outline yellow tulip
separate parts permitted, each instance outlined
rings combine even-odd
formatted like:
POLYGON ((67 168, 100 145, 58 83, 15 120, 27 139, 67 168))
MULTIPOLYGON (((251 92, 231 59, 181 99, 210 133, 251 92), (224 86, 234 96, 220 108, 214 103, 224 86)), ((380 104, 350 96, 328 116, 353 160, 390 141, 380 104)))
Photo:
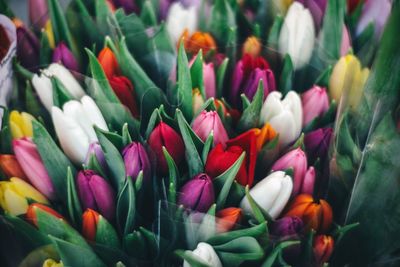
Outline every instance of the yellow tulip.
POLYGON ((56 262, 56 261, 52 259, 48 259, 43 263, 42 267, 62 267, 64 266, 62 262, 60 261, 61 262, 56 262))
POLYGON ((258 38, 254 36, 251 36, 247 38, 243 46, 242 50, 242 54, 248 54, 254 57, 255 57, 259 56, 261 52, 262 46, 258 38))
POLYGON ((48 20, 45 25, 44 29, 43 29, 47 36, 49 41, 49 44, 50 48, 54 49, 55 47, 55 40, 53 31, 51 22, 52 21, 48 20))
POLYGON ((361 99, 362 94, 365 83, 369 75, 369 68, 362 68, 361 64, 357 57, 353 55, 346 55, 339 60, 336 64, 334 68, 331 76, 329 86, 329 91, 331 98, 338 102, 343 94, 345 96, 344 100, 353 110, 357 107, 361 99))
POLYGON ((18 139, 24 137, 32 137, 33 135, 32 125, 32 121, 35 120, 33 116, 28 113, 23 112, 19 112, 14 110, 10 113, 10 117, 9 119, 11 134, 14 139, 18 139))
POLYGON ((45 204, 49 204, 47 200, 42 194, 29 184, 19 178, 14 177, 7 181, 0 181, 0 206, 8 213, 15 216, 25 214, 29 206, 28 199, 32 199, 34 201, 45 204))

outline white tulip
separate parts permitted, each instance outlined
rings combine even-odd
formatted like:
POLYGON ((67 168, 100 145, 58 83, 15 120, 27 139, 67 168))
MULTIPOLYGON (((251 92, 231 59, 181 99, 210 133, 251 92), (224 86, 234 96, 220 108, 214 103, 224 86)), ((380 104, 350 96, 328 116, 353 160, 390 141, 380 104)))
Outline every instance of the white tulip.
POLYGON ((305 66, 311 58, 315 40, 315 32, 313 19, 310 11, 298 2, 294 2, 290 7, 284 21, 279 38, 279 50, 282 56, 289 54, 296 70, 305 66))
POLYGON ((267 122, 269 122, 273 128, 279 135, 279 142, 282 146, 286 146, 296 140, 300 136, 302 128, 302 122, 303 116, 302 105, 300 97, 295 91, 291 91, 287 94, 283 100, 281 100, 282 96, 281 92, 273 91, 267 97, 263 105, 261 112, 260 119, 260 123, 264 125, 267 122))
MULTIPOLYGON (((277 171, 272 173, 258 183, 250 190, 249 194, 260 207, 267 211, 270 216, 274 219, 278 217, 286 205, 291 195, 293 187, 293 183, 291 177, 287 175, 282 171, 277 171)), ((246 196, 241 200, 240 206, 244 212, 252 214, 252 210, 249 202, 246 196)))
POLYGON ((51 112, 54 127, 64 153, 76 164, 80 164, 84 163, 91 143, 98 141, 98 140, 93 127, 95 125, 103 130, 108 130, 106 123, 100 111, 92 99, 88 96, 84 96, 81 100, 81 102, 74 100, 65 103, 62 110, 57 107, 52 107, 51 112))
MULTIPOLYGON (((220 260, 212 246, 207 243, 201 242, 200 242, 195 250, 193 250, 193 254, 194 254, 199 257, 202 261, 210 266, 217 267, 222 267, 222 264, 220 260)), ((184 261, 183 267, 190 267, 191 265, 186 261, 184 261)))
POLYGON ((51 81, 49 77, 57 77, 71 95, 73 97, 76 99, 80 99, 86 94, 78 82, 71 73, 70 71, 60 64, 56 63, 52 63, 47 69, 42 70, 42 74, 40 75, 35 74, 32 79, 32 83, 35 90, 38 95, 40 100, 46 109, 50 111, 53 105, 53 90, 51 81))
POLYGON ((175 2, 170 6, 166 20, 166 26, 174 45, 176 44, 186 28, 188 30, 189 34, 194 33, 197 29, 198 20, 197 15, 197 10, 196 6, 192 6, 186 7, 180 2, 175 2))

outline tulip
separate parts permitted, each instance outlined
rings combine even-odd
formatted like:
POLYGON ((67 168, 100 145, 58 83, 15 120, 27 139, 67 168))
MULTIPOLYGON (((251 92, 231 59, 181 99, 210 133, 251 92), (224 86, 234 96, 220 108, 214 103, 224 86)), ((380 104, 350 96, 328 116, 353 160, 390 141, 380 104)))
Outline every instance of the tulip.
POLYGON ((100 52, 98 56, 98 60, 104 71, 108 79, 112 78, 111 77, 120 75, 120 71, 118 63, 114 54, 110 48, 106 47, 100 51, 100 52))
MULTIPOLYGON (((196 31, 198 32, 193 33, 189 38, 184 38, 184 44, 186 52, 193 54, 197 54, 201 49, 203 54, 203 55, 207 55, 209 51, 216 51, 217 48, 215 40, 213 38, 209 33, 196 31)), ((184 34, 188 35, 188 33, 186 30, 184 34)))
POLYGON ((113 90, 122 104, 126 106, 134 117, 137 118, 139 117, 139 113, 134 89, 132 84, 129 79, 123 76, 112 76, 109 80, 111 86, 113 90))
POLYGON ((18 177, 25 181, 29 181, 22 169, 15 156, 14 155, 0 154, 0 169, 3 174, 8 178, 13 177, 18 177))
POLYGON ((94 143, 90 143, 87 155, 86 154, 85 165, 88 165, 92 156, 94 156, 102 169, 105 170, 107 167, 105 156, 100 144, 97 142, 92 142, 94 143))
POLYGON ((262 45, 258 38, 254 36, 249 36, 251 37, 248 37, 243 45, 242 52, 243 56, 244 55, 248 54, 254 58, 259 57, 262 49, 262 45))
POLYGON ((325 12, 327 4, 327 0, 297 0, 297 2, 302 3, 304 7, 308 9, 310 11, 314 21, 316 28, 319 29, 321 25, 325 12))
POLYGON ((220 210, 217 214, 217 232, 222 233, 227 232, 233 229, 240 221, 242 217, 242 210, 239 208, 233 207, 229 207, 231 208, 226 208, 222 210, 220 210))
POLYGON ((345 94, 347 103, 349 104, 352 109, 355 109, 358 105, 361 99, 362 94, 365 83, 369 75, 369 69, 367 68, 362 69, 360 61, 356 57, 352 55, 346 55, 348 56, 341 57, 334 67, 332 74, 330 78, 329 87, 329 91, 331 98, 338 102, 341 98, 343 94, 345 94))
POLYGON ((73 100, 65 103, 62 110, 57 107, 52 107, 51 114, 54 127, 62 148, 64 152, 71 160, 77 164, 81 164, 84 163, 89 149, 90 143, 98 141, 96 134, 92 126, 95 125, 101 129, 107 131, 108 128, 104 119, 100 111, 93 100, 93 99, 88 96, 83 96, 80 102, 73 100))
POLYGON ((276 87, 275 82, 275 78, 273 73, 270 69, 270 67, 267 61, 261 57, 253 57, 246 53, 239 62, 235 65, 234 73, 232 78, 232 82, 231 99, 234 104, 239 105, 240 94, 244 93, 250 100, 252 100, 257 90, 260 79, 262 79, 263 83, 264 93, 264 100, 270 92, 275 90, 276 87))
POLYGON ((178 203, 186 208, 200 212, 207 212, 208 210, 214 202, 214 190, 213 185, 211 179, 207 174, 202 173, 197 175, 190 180, 181 188, 178 203))
POLYGON ((181 162, 184 156, 185 149, 183 141, 180 135, 173 129, 169 126, 163 122, 160 122, 157 127, 155 127, 149 137, 148 142, 151 148, 156 156, 158 166, 157 169, 159 173, 164 174, 168 172, 168 167, 162 150, 164 146, 168 152, 174 160, 177 165, 181 162))
POLYGON ((113 219, 115 215, 115 194, 112 188, 103 177, 97 175, 94 171, 90 170, 79 171, 77 178, 77 190, 83 209, 92 209, 100 212, 103 216, 109 220, 113 219))
POLYGON ((302 122, 303 114, 301 100, 298 94, 291 90, 282 101, 281 99, 283 95, 279 92, 273 92, 269 94, 263 105, 261 112, 260 119, 260 123, 264 124, 269 122, 272 127, 279 135, 279 142, 282 146, 286 146, 296 140, 300 135, 302 127, 302 122))
MULTIPOLYGON (((211 150, 207 158, 205 166, 205 172, 213 178, 217 177, 223 173, 231 167, 237 160, 244 151, 241 147, 237 146, 231 146, 224 150, 222 144, 218 144, 211 150)), ((244 160, 235 179, 241 183, 248 180, 247 174, 246 163, 244 160)))
POLYGON ((38 39, 27 27, 21 23, 23 22, 16 21, 17 29, 17 57, 21 64, 21 65, 30 70, 36 70, 39 64, 40 45, 38 39))
POLYGON ((37 202, 41 203, 48 204, 47 200, 42 194, 29 184, 18 178, 14 177, 7 181, 0 181, 0 205, 4 211, 10 214, 15 216, 23 214, 27 212, 29 206, 28 201, 30 199, 37 202))
POLYGON ((328 231, 330 229, 332 222, 332 209, 330 205, 326 201, 322 199, 315 201, 311 195, 305 194, 301 194, 296 197, 293 200, 290 204, 285 215, 286 216, 297 216, 302 219, 304 224, 307 229, 313 229, 319 233, 328 231))
POLYGON ((173 44, 177 43, 184 30, 188 30, 188 34, 194 33, 197 29, 198 14, 196 6, 190 6, 186 7, 180 2, 175 2, 170 5, 166 20, 166 28, 172 40, 173 44))
POLYGON ((311 58, 314 46, 315 38, 315 30, 312 16, 309 10, 300 3, 295 1, 290 7, 283 23, 279 38, 279 50, 282 55, 289 54, 293 63, 295 70, 301 69, 308 63, 311 58))
POLYGON ((302 102, 303 114, 303 127, 307 126, 310 122, 314 120, 315 118, 320 117, 329 109, 329 98, 325 88, 322 88, 318 86, 315 86, 310 89, 304 93, 303 93, 301 98, 302 102))
POLYGON ((382 33, 387 20, 390 14, 392 5, 391 0, 367 0, 362 8, 362 12, 356 28, 356 35, 358 36, 372 23, 374 26, 374 35, 377 40, 379 39, 382 33))
POLYGON ((49 17, 48 14, 48 10, 47 1, 45 0, 29 0, 28 2, 29 20, 31 24, 35 29, 36 31, 40 31, 45 25, 49 17))
POLYGON ((114 5, 118 8, 123 8, 125 12, 125 13, 129 14, 135 12, 139 12, 138 6, 136 5, 135 0, 113 0, 114 5))
POLYGON ((318 158, 322 160, 326 159, 328 155, 327 154, 330 144, 333 132, 333 128, 321 128, 316 130, 305 135, 304 142, 305 147, 310 160, 313 162, 318 158))
POLYGON ((132 142, 124 148, 122 153, 125 164, 126 174, 134 179, 137 177, 140 171, 143 171, 144 180, 149 181, 151 177, 150 161, 147 154, 145 149, 142 144, 136 142, 132 142))
MULTIPOLYGON (((192 253, 206 263, 207 263, 207 266, 218 267, 222 267, 222 264, 215 251, 212 246, 207 243, 203 242, 200 242, 195 250, 192 251, 192 253)), ((193 265, 191 265, 185 260, 183 264, 183 267, 190 267, 193 265)))
POLYGON ((303 229, 303 225, 304 227, 302 220, 298 217, 294 216, 292 217, 284 217, 275 221, 272 225, 270 230, 270 234, 274 236, 283 237, 289 237, 298 235, 303 229))
POLYGON ((323 235, 317 235, 314 239, 313 249, 316 266, 323 266, 329 259, 333 252, 334 246, 334 241, 332 237, 331 236, 323 235))
MULTIPOLYGON (((255 185, 250 191, 250 195, 258 205, 262 208, 274 219, 278 217, 286 205, 289 199, 292 192, 293 187, 293 183, 291 177, 287 175, 282 171, 277 171, 272 173, 262 180, 255 185)), ((245 212, 249 214, 253 214, 250 204, 246 196, 241 200, 240 206, 245 212)))
POLYGON ((364 2, 364 0, 347 0, 347 7, 348 13, 353 13, 353 12, 357 7, 360 3, 364 2))
POLYGON ((118 246, 118 239, 117 234, 115 230, 112 226, 105 218, 95 211, 91 209, 87 209, 82 216, 82 234, 88 241, 111 247, 115 247, 118 246), (104 240, 103 236, 107 237, 107 240, 104 240))
POLYGON ((38 203, 33 203, 31 204, 30 204, 26 213, 26 220, 32 224, 38 227, 38 220, 37 213, 39 209, 40 211, 40 212, 49 214, 54 217, 59 219, 64 220, 63 216, 48 206, 46 206, 47 204, 48 203, 44 203, 45 205, 38 203))
POLYGON ((52 61, 56 63, 60 63, 61 64, 71 71, 78 72, 79 72, 79 65, 73 54, 69 49, 64 42, 61 42, 55 49, 53 53, 52 61))
POLYGON ((201 94, 199 89, 197 88, 196 88, 192 90, 192 102, 193 114, 197 114, 201 109, 204 103, 204 100, 202 95, 201 94))
POLYGON ((286 14, 287 11, 292 4, 293 2, 293 0, 274 0, 272 1, 273 5, 273 8, 276 9, 277 12, 281 14, 286 14))
POLYGON ((63 263, 61 262, 63 261, 58 262, 52 259, 46 259, 43 264, 42 267, 64 267, 63 263))
POLYGON ((210 111, 208 112, 204 110, 196 117, 192 123, 192 127, 193 131, 197 134, 199 138, 205 141, 213 131, 213 141, 214 145, 221 143, 224 148, 226 147, 226 143, 229 138, 227 133, 217 112, 215 111, 210 111))
POLYGON ((214 64, 213 63, 209 63, 207 64, 203 63, 203 77, 205 90, 206 98, 216 97, 216 80, 214 68, 214 64))
POLYGON ((70 95, 76 99, 82 98, 86 94, 82 88, 68 69, 61 65, 56 63, 52 63, 49 67, 43 70, 43 74, 39 75, 35 74, 32 79, 32 84, 40 100, 47 110, 50 111, 53 105, 53 90, 51 81, 48 77, 54 77, 58 78, 70 95))
POLYGON ((348 29, 344 24, 343 27, 342 32, 341 49, 341 56, 346 56, 349 51, 351 47, 351 39, 350 34, 348 29))
POLYGON ((39 191, 48 198, 52 200, 56 199, 56 193, 51 179, 49 175, 37 150, 36 146, 31 140, 26 138, 21 139, 13 140, 12 144, 15 155, 18 162, 22 169, 26 175, 30 183, 39 191))
POLYGON ((13 110, 10 114, 9 121, 11 134, 13 138, 13 139, 17 139, 25 137, 32 137, 33 135, 32 125, 32 121, 36 119, 30 114, 25 112, 18 113, 20 112, 13 110))

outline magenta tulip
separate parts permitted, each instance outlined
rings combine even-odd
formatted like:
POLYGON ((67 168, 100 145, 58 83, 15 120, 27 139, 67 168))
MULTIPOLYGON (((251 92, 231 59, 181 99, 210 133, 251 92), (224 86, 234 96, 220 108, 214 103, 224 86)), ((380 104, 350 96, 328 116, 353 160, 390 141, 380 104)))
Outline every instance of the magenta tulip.
POLYGON ((118 8, 123 8, 126 14, 129 14, 134 12, 138 12, 139 10, 135 2, 135 0, 113 0, 114 5, 118 8))
POLYGON ((211 178, 207 174, 201 173, 194 177, 184 185, 181 189, 178 203, 186 208, 188 208, 200 212, 207 212, 208 210, 214 202, 214 190, 211 178))
POLYGON ((341 50, 341 56, 346 56, 349 51, 351 47, 351 38, 347 27, 344 24, 342 32, 341 50))
POLYGON ((78 63, 73 54, 69 49, 64 42, 62 42, 58 44, 53 53, 52 61, 56 63, 60 63, 66 67, 68 69, 75 72, 79 72, 79 67, 78 63))
POLYGON ((331 140, 333 132, 333 128, 320 128, 305 135, 304 142, 307 153, 311 162, 315 161, 318 157, 322 160, 326 159, 331 140))
POLYGON ((192 128, 195 133, 205 142, 212 131, 213 133, 213 137, 214 145, 221 144, 225 148, 227 142, 229 138, 220 118, 216 111, 210 111, 208 112, 204 110, 198 115, 192 123, 192 128))
POLYGON ((270 234, 278 237, 285 238, 298 235, 303 229, 304 225, 302 219, 296 216, 288 216, 277 220, 273 223, 270 230, 270 234))
POLYGON ((38 38, 28 29, 24 25, 20 25, 22 26, 17 27, 17 57, 18 59, 24 67, 34 71, 38 68, 39 62, 40 46, 38 38))
POLYGON ((124 148, 122 154, 124 159, 125 167, 127 175, 135 179, 138 175, 140 171, 143 171, 143 176, 145 181, 149 181, 151 177, 151 173, 150 162, 146 151, 144 147, 139 143, 133 142, 124 148))
POLYGON ((47 172, 47 171, 37 150, 36 146, 30 139, 26 138, 16 139, 12 141, 13 149, 18 162, 29 181, 33 186, 50 200, 54 200, 56 197, 56 193, 51 179, 47 172))
POLYGON ((90 158, 93 154, 95 156, 99 164, 102 168, 104 171, 107 167, 107 165, 105 157, 101 147, 99 143, 98 142, 94 142, 89 145, 89 149, 87 154, 85 162, 87 166, 89 164, 90 158))
POLYGON ((303 118, 303 127, 307 126, 311 121, 318 117, 322 116, 329 108, 329 98, 326 89, 318 86, 314 86, 303 94, 302 96, 303 118))
POLYGON ((36 31, 40 31, 41 29, 45 27, 45 25, 49 18, 48 11, 47 0, 29 0, 28 4, 29 18, 31 24, 34 28, 36 31))
POLYGON ((314 167, 311 166, 307 171, 304 176, 300 191, 301 194, 306 194, 313 195, 314 190, 314 186, 316 177, 316 175, 314 167))
POLYGON ((205 90, 206 98, 216 97, 216 80, 215 76, 214 65, 213 63, 209 63, 207 64, 203 63, 203 77, 205 90))

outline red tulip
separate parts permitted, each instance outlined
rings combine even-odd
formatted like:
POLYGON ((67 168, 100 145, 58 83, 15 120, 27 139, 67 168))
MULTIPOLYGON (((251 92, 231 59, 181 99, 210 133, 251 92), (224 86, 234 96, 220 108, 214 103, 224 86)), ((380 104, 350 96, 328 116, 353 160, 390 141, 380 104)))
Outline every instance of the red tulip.
POLYGON ((133 86, 129 79, 123 76, 113 76, 108 79, 113 90, 123 105, 125 105, 130 111, 135 118, 139 118, 139 113, 135 96, 135 94, 133 86))
POLYGON ((96 234, 98 221, 99 221, 99 213, 91 209, 88 209, 83 213, 82 218, 82 234, 87 240, 91 241, 95 241, 96 234))
POLYGON ((221 233, 227 232, 233 229, 240 221, 242 217, 242 211, 240 208, 234 207, 230 207, 219 211, 217 214, 217 230, 220 234, 221 233))
POLYGON ((45 212, 52 215, 57 218, 62 219, 64 219, 62 215, 61 215, 57 212, 51 208, 45 205, 38 203, 32 203, 28 208, 26 215, 26 220, 36 226, 38 226, 37 221, 37 215, 36 213, 38 208, 39 210, 40 208, 41 212, 45 212))
POLYGON ((106 47, 101 50, 101 51, 98 56, 98 60, 104 71, 108 79, 109 79, 113 76, 121 74, 120 73, 118 63, 114 54, 110 48, 106 47))
POLYGON ((0 168, 3 173, 7 176, 7 178, 13 177, 17 177, 22 179, 26 181, 28 181, 28 179, 22 169, 15 156, 14 155, 10 155, 2 154, 4 155, 0 155, 0 168))
POLYGON ((334 241, 332 237, 331 236, 323 235, 319 235, 314 238, 313 250, 316 266, 323 266, 323 264, 327 262, 332 254, 334 246, 334 241))

